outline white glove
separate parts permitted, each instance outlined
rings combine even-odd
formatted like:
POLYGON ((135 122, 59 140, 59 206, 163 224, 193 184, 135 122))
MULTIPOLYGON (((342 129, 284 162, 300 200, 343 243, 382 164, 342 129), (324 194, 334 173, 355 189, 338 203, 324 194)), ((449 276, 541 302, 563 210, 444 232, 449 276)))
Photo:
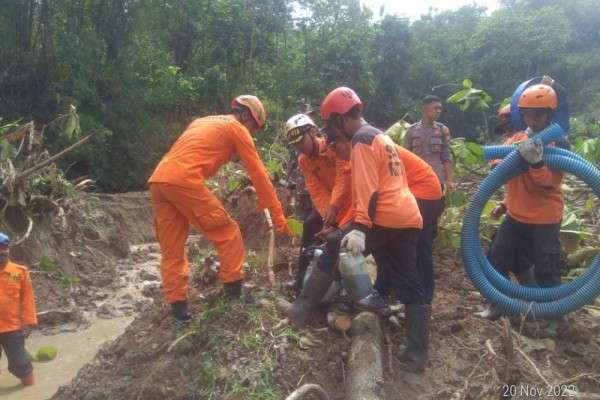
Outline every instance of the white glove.
POLYGON ((355 256, 357 256, 363 253, 365 249, 365 244, 366 234, 359 230, 354 229, 344 236, 341 242, 341 246, 344 247, 348 250, 355 256))
POLYGON ((532 165, 538 163, 542 161, 543 151, 543 145, 539 140, 529 139, 522 142, 517 145, 518 152, 521 156, 527 163, 532 165))

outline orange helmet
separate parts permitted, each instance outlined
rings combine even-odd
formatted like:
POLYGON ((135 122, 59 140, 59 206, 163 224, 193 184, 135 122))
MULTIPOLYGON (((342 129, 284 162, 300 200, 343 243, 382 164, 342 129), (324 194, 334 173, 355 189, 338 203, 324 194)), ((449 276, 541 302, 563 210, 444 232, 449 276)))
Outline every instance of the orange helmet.
POLYGON ((354 107, 358 105, 362 111, 363 106, 361 101, 357 94, 351 89, 347 87, 338 87, 330 92, 323 101, 320 108, 321 116, 323 120, 329 120, 333 112, 341 115, 344 115, 354 107))
POLYGON ((240 95, 231 101, 230 107, 235 108, 239 106, 244 106, 248 108, 254 120, 257 124, 261 130, 265 125, 267 117, 267 112, 259 98, 255 96, 251 95, 240 95))
POLYGON ((510 104, 507 105, 498 110, 497 117, 499 119, 505 118, 509 117, 511 112, 511 108, 510 104))
POLYGON ((532 108, 537 109, 548 108, 554 111, 557 109, 558 103, 556 91, 551 86, 544 84, 537 84, 531 86, 524 90, 518 102, 519 108, 532 108))
POLYGON ((510 104, 505 106, 498 110, 495 128, 494 129, 495 134, 502 134, 507 126, 511 123, 511 108, 510 104))

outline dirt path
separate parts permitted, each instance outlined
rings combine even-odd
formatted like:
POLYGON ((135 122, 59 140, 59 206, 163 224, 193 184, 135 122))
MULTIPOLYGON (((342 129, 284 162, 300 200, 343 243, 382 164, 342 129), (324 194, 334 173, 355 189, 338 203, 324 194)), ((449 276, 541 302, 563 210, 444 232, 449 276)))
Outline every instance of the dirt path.
POLYGON ((27 341, 27 347, 32 355, 41 347, 52 346, 57 348, 59 354, 55 360, 43 363, 39 362, 34 363, 36 383, 33 387, 22 388, 19 381, 7 371, 7 361, 4 356, 0 364, 0 394, 3 400, 41 400, 50 398, 60 386, 67 384, 74 378, 82 367, 92 360, 102 346, 120 336, 146 304, 152 302, 148 297, 158 292, 158 271, 160 255, 157 246, 153 244, 131 246, 131 256, 118 263, 114 289, 99 294, 94 308, 83 312, 87 327, 83 329, 75 330, 65 325, 32 334, 27 341))

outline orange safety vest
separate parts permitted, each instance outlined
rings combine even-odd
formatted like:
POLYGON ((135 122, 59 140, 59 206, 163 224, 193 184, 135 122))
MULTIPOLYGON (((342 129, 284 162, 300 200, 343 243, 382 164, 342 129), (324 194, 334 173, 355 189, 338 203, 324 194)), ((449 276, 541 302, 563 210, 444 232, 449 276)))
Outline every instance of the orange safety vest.
POLYGON ((32 284, 27 268, 24 266, 9 261, 3 270, 0 270, 0 333, 15 331, 21 329, 26 325, 37 325, 37 321, 32 284))
MULTIPOLYGON (((528 171, 510 180, 506 185, 506 196, 504 202, 508 215, 520 222, 531 224, 553 224, 560 223, 563 213, 564 202, 560 188, 563 177, 562 172, 552 170, 546 166, 539 168, 528 167, 528 171)), ((503 143, 507 145, 515 144, 530 139, 526 132, 518 132, 503 143)))
POLYGON ((337 158, 334 152, 327 148, 324 138, 317 138, 318 152, 317 156, 313 157, 303 154, 299 155, 298 162, 300 167, 304 175, 306 186, 312 201, 319 214, 323 217, 329 205, 334 205, 338 211, 337 223, 339 227, 352 220, 351 183, 350 163, 337 158))

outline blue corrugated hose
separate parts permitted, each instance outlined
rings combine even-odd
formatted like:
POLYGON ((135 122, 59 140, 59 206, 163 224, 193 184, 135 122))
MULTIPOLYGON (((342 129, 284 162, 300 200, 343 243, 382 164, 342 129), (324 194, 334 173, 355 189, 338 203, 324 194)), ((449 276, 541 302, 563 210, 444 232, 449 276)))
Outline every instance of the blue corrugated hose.
MULTIPOLYGON (((479 236, 479 227, 482 210, 495 191, 512 178, 526 170, 526 166, 516 150, 516 146, 491 146, 484 149, 485 159, 503 159, 482 182, 473 197, 467 209, 463 222, 461 237, 461 247, 464 264, 468 274, 476 287, 488 300, 508 314, 531 313, 540 317, 548 317, 562 315, 575 310, 593 301, 600 293, 600 255, 596 257, 586 272, 571 282, 552 288, 539 288, 525 287, 514 283, 495 270, 484 255, 479 236)), ((590 186, 596 194, 600 197, 600 170, 590 163, 576 154, 563 149, 552 147, 544 147, 543 162, 552 169, 568 172, 578 177, 590 186)), ((564 134, 563 128, 558 123, 554 123, 534 137, 544 144, 559 140, 564 134)))

